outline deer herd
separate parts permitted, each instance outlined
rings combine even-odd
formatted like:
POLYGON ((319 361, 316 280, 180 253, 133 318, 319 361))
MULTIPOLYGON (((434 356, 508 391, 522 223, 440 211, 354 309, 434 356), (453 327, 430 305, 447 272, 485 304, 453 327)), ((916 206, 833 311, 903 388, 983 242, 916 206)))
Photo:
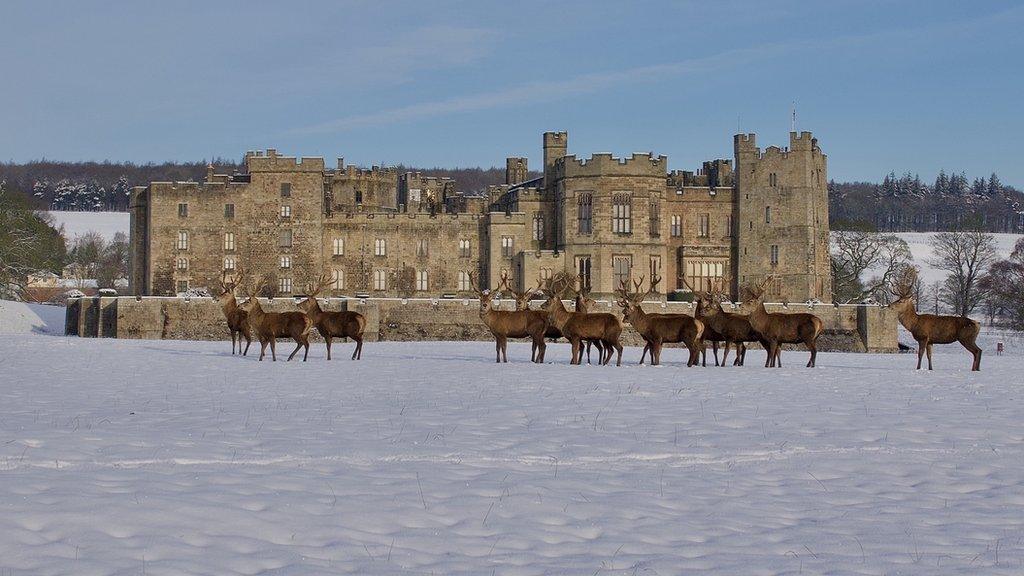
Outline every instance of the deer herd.
MULTIPOLYGON (((571 364, 591 363, 591 348, 597 348, 598 364, 607 365, 615 354, 617 366, 621 364, 623 323, 629 323, 645 342, 640 364, 649 353, 652 366, 660 364, 664 344, 680 344, 687 349, 687 366, 706 365, 706 344, 711 344, 715 365, 726 366, 730 348, 735 348, 733 366, 743 366, 748 343, 759 343, 767 352, 765 367, 781 367, 781 351, 784 344, 804 344, 810 354, 806 367, 816 366, 817 341, 823 331, 823 321, 813 314, 768 312, 764 305, 765 290, 775 280, 772 276, 748 288, 749 297, 742 305, 749 313, 727 312, 722 304, 729 298, 722 290, 697 290, 687 284, 694 297, 694 315, 647 312, 642 305, 662 280, 655 274, 643 291, 643 276, 631 286, 621 281, 614 300, 623 315, 597 311, 582 278, 563 275, 537 281, 536 287, 516 291, 508 274, 503 273, 496 291, 479 290, 479 278, 470 271, 471 286, 479 298, 479 317, 495 339, 495 362, 507 362, 507 339, 526 338, 532 342, 531 362, 544 363, 547 340, 565 338, 571 345, 571 364), (515 310, 498 310, 494 299, 509 294, 515 301, 515 310), (535 295, 544 299, 539 309, 529 308, 535 295), (567 297, 574 302, 572 311, 566 308, 563 301, 567 297), (718 350, 722 344, 724 352, 719 363, 718 350)), ((326 274, 308 288, 308 296, 298 304, 299 311, 265 312, 257 297, 266 282, 246 283, 244 271, 231 279, 222 275, 218 299, 231 335, 233 354, 246 355, 254 333, 260 344, 261 362, 269 344, 272 360, 276 360, 276 338, 289 337, 297 343, 288 360, 304 348, 303 361, 308 358, 310 333, 315 327, 326 343, 327 357, 330 361, 332 339, 351 338, 356 344, 351 359, 360 360, 366 319, 358 312, 322 310, 317 296, 332 282, 326 274), (236 301, 236 289, 248 298, 243 304, 236 301)), ((976 321, 963 317, 917 314, 912 296, 916 273, 911 267, 904 272, 892 290, 895 300, 888 306, 896 312, 900 322, 918 342, 918 370, 926 353, 929 371, 932 367, 932 345, 959 342, 973 355, 972 371, 980 370, 982 350, 975 344, 981 326, 976 321)))

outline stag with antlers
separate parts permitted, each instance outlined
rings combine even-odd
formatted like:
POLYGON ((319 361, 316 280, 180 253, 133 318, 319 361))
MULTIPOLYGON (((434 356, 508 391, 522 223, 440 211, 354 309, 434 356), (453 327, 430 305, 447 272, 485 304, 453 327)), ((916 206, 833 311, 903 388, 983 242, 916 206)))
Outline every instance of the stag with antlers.
POLYGON ((641 304, 655 289, 661 278, 654 274, 646 291, 641 293, 644 277, 634 282, 635 292, 630 292, 625 281, 621 281, 617 292, 620 297, 618 303, 623 309, 623 320, 630 323, 643 338, 650 348, 651 365, 659 365, 663 343, 683 343, 689 351, 688 367, 696 365, 698 361, 701 340, 705 328, 702 320, 683 314, 656 314, 644 312, 641 304))
POLYGON ((496 362, 507 362, 507 338, 531 338, 532 344, 531 362, 543 363, 546 346, 544 339, 544 335, 547 324, 547 319, 545 314, 539 311, 526 310, 508 311, 495 310, 492 305, 492 301, 495 295, 500 293, 487 290, 481 291, 478 286, 478 278, 475 272, 470 272, 469 276, 472 288, 479 298, 480 304, 479 314, 481 319, 495 337, 496 349, 496 362))
POLYGON ((940 315, 917 314, 913 294, 913 287, 916 281, 916 271, 913 267, 907 266, 891 291, 897 299, 888 306, 897 312, 899 321, 912 335, 918 344, 918 355, 917 370, 921 369, 923 354, 927 354, 928 370, 932 370, 932 344, 941 344, 960 343, 973 355, 972 371, 980 371, 982 349, 975 343, 980 330, 980 324, 976 321, 965 317, 940 315))
POLYGON ((239 354, 246 355, 251 342, 251 333, 248 321, 248 313, 239 306, 234 293, 236 288, 243 281, 244 275, 241 270, 233 279, 228 280, 228 271, 224 270, 220 283, 220 293, 217 298, 228 325, 232 342, 232 354, 235 355, 236 341, 239 354), (246 341, 244 352, 241 345, 243 337, 246 341))
POLYGON ((712 337, 718 339, 715 343, 715 354, 716 366, 718 365, 717 350, 717 342, 724 342, 724 353, 722 359, 721 366, 725 367, 731 344, 736 347, 736 355, 733 366, 741 366, 745 363, 746 343, 751 342, 760 342, 768 351, 768 344, 752 326, 747 315, 727 312, 723 308, 721 302, 726 298, 719 285, 711 291, 696 291, 686 283, 697 298, 696 314, 705 324, 705 341, 712 337), (709 332, 713 335, 708 337, 709 332))
POLYGON ((816 360, 816 341, 824 329, 820 318, 808 313, 767 313, 763 301, 767 287, 776 279, 771 275, 762 282, 749 289, 751 297, 747 304, 751 306, 752 310, 748 317, 752 327, 761 334, 767 344, 768 356, 765 367, 781 367, 781 346, 787 343, 804 343, 810 352, 810 358, 806 366, 814 368, 816 360))
POLYGON ((612 348, 617 351, 617 366, 621 365, 622 346, 619 340, 623 326, 615 314, 601 313, 569 312, 561 301, 562 295, 573 281, 567 281, 563 278, 556 283, 554 278, 546 281, 540 290, 547 298, 544 307, 548 310, 548 322, 555 326, 572 345, 572 364, 582 364, 582 343, 587 340, 601 341, 605 351, 601 364, 605 365, 609 363, 612 355, 612 348))
POLYGON ((325 341, 327 352, 327 359, 331 360, 332 338, 351 338, 356 344, 351 360, 361 359, 361 350, 363 343, 363 334, 366 324, 366 318, 360 313, 349 311, 325 311, 321 308, 317 297, 332 281, 329 273, 320 276, 317 282, 307 286, 308 294, 307 298, 297 305, 312 321, 317 330, 325 341))
POLYGON ((289 355, 288 360, 292 360, 300 348, 305 348, 303 361, 307 360, 309 348, 309 334, 313 326, 313 322, 305 313, 297 311, 291 312, 265 312, 258 299, 258 295, 266 283, 263 279, 247 292, 248 300, 243 306, 248 314, 249 325, 255 333, 261 345, 260 362, 264 358, 267 345, 271 345, 272 361, 276 361, 276 338, 281 337, 292 337, 297 343, 295 350, 289 355))

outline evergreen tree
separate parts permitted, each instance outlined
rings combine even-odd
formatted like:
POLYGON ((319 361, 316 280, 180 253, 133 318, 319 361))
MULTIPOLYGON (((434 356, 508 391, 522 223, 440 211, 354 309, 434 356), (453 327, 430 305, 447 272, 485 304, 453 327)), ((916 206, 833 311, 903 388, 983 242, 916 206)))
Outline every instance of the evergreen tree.
POLYGON ((995 196, 1001 194, 1003 190, 1003 187, 999 178, 995 172, 993 172, 990 177, 988 183, 988 187, 987 191, 990 196, 995 196))

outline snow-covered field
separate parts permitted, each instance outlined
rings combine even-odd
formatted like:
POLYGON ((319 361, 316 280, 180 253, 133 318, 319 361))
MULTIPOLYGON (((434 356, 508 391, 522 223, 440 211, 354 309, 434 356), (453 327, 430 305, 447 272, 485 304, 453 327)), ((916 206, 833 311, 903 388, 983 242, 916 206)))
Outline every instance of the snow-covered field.
MULTIPOLYGON (((944 281, 947 273, 928 264, 928 260, 934 257, 930 242, 936 233, 897 233, 896 235, 906 241, 914 259, 914 264, 921 268, 920 277, 927 284, 944 281)), ((1017 234, 1000 233, 991 235, 995 238, 998 253, 1000 258, 1007 258, 1013 250, 1016 242, 1024 236, 1017 234)))
POLYGON ((130 216, 128 212, 86 212, 64 211, 51 211, 47 212, 53 219, 55 227, 59 229, 63 224, 65 236, 69 241, 90 231, 94 231, 100 234, 105 240, 110 241, 117 232, 129 233, 130 216))
POLYGON ((679 350, 667 350, 665 367, 635 366, 640 350, 627 348, 624 367, 568 366, 566 345, 551 345, 548 365, 531 365, 528 344, 510 344, 511 364, 495 366, 492 343, 367 343, 362 361, 325 360, 322 346, 314 347, 310 362, 272 363, 231 356, 226 342, 130 341, 66 338, 30 333, 0 339, 0 574, 679 574, 703 571, 726 574, 1021 574, 1024 570, 1024 412, 1019 375, 1024 367, 1024 342, 1007 338, 1008 354, 996 358, 988 337, 982 373, 969 373, 969 355, 955 346, 936 349, 936 372, 914 372, 914 355, 820 354, 818 369, 804 369, 805 352, 786 352, 783 370, 762 369, 763 353, 754 350, 746 368, 684 368, 679 350))

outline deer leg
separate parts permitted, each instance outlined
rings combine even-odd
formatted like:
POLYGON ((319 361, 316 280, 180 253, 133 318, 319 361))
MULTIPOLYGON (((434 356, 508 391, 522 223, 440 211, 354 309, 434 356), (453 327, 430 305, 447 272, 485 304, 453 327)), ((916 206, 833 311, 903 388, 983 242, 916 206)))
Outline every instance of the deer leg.
POLYGON ((810 351, 810 358, 807 364, 807 367, 816 367, 816 343, 812 341, 806 344, 810 351))
POLYGON ((496 337, 495 343, 496 355, 496 363, 500 363, 501 361, 501 355, 500 357, 501 352, 500 337, 496 337))
POLYGON ((649 349, 649 345, 645 340, 645 344, 643 349, 641 358, 639 364, 642 365, 644 364, 644 361, 649 349))
POLYGON ((967 350, 971 352, 973 356, 972 371, 980 371, 980 363, 983 350, 975 344, 977 343, 969 341, 963 341, 962 339, 961 343, 967 350))
POLYGON ((916 369, 920 371, 921 367, 922 361, 926 346, 922 341, 918 341, 918 360, 916 369))
POLYGON ((272 361, 276 361, 276 337, 274 337, 270 339, 270 346, 272 354, 272 361))
POLYGON ((577 338, 571 338, 570 341, 572 353, 571 356, 571 364, 575 365, 579 363, 579 359, 581 355, 581 341, 577 338))
POLYGON ((307 361, 309 349, 310 347, 308 334, 307 334, 303 341, 304 351, 303 362, 307 361))
MULTIPOLYGON (((247 352, 251 343, 251 335, 247 329, 242 331, 242 334, 245 338, 246 342, 246 346, 244 351, 242 354, 243 356, 247 355, 247 352)), ((239 339, 239 348, 241 348, 241 342, 239 339)))
POLYGON ((702 340, 700 344, 699 343, 700 348, 701 362, 702 367, 706 367, 706 356, 707 346, 706 342, 702 340))
MULTIPOLYGON (((724 344, 724 350, 721 364, 722 368, 726 366, 726 362, 729 354, 730 346, 731 341, 726 340, 724 344)), ((738 350, 737 353, 738 355, 738 350)))
POLYGON ((301 339, 295 337, 296 346, 292 353, 289 356, 287 360, 291 361, 298 351, 303 347, 303 343, 301 339))
POLYGON ((611 353, 610 349, 612 345, 617 351, 617 359, 616 366, 621 366, 621 362, 623 347, 617 340, 609 346, 609 350, 608 357, 610 361, 611 353))
POLYGON ((499 352, 502 357, 502 362, 507 363, 507 337, 502 336, 499 341, 499 352))
POLYGON ((782 366, 781 359, 782 343, 780 342, 775 344, 775 349, 776 347, 774 365, 779 368, 783 367, 782 366))
POLYGON ((544 360, 544 355, 546 347, 544 340, 543 333, 538 337, 534 338, 534 345, 537 351, 535 362, 543 364, 544 360))
POLYGON ((263 361, 265 355, 265 351, 267 347, 268 343, 269 342, 262 342, 261 340, 261 349, 260 354, 259 361, 263 361))
POLYGON ((331 360, 331 337, 326 335, 324 335, 324 339, 326 347, 327 353, 327 360, 331 360))
POLYGON ((357 358, 361 358, 361 350, 363 341, 362 336, 353 336, 353 340, 355 340, 356 344, 352 357, 352 360, 356 360, 357 358))
POLYGON ((747 350, 746 343, 740 341, 739 346, 737 351, 736 358, 734 361, 734 366, 743 366, 745 358, 746 350, 747 350))
POLYGON ((236 354, 235 353, 235 350, 236 334, 234 330, 230 331, 232 344, 232 355, 236 354))
POLYGON ((929 342, 926 347, 926 353, 928 361, 928 370, 931 371, 932 369, 932 344, 929 342))

